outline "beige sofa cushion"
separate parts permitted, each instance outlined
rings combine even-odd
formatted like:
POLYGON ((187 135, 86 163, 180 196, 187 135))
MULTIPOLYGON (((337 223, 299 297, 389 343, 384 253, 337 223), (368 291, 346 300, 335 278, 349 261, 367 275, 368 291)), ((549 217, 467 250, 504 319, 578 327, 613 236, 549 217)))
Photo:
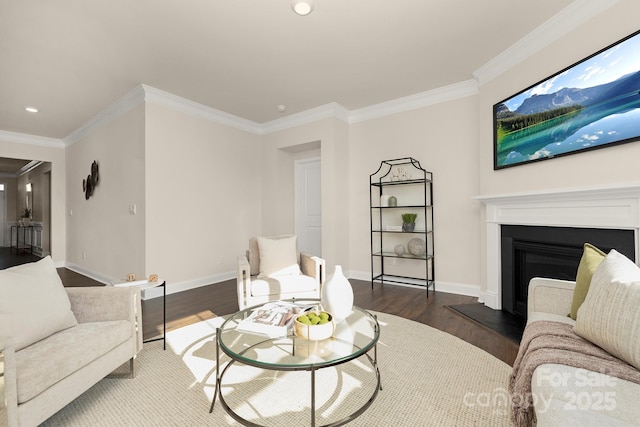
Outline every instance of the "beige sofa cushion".
POLYGON ((599 346, 615 356, 640 369, 640 269, 630 260, 613 249, 600 264, 594 273, 590 287, 583 304, 579 309, 576 324, 576 330, 577 334, 599 346))
POLYGON ((28 401, 47 389, 110 351, 130 338, 132 329, 131 322, 124 320, 107 321, 82 323, 48 337, 16 353, 18 396, 18 404, 28 401))
POLYGON ((574 290, 570 314, 571 319, 576 320, 578 308, 582 305, 588 292, 592 277, 594 272, 601 262, 605 258, 606 254, 596 247, 588 243, 585 243, 582 256, 578 268, 576 276, 576 285, 574 290))
POLYGON ((0 335, 13 337, 16 352, 17 351, 57 332, 76 325, 77 321, 71 309, 70 303, 54 264, 51 258, 48 256, 37 262, 25 264, 0 271, 0 335))
POLYGON ((276 277, 286 275, 300 275, 301 273, 298 262, 297 249, 297 237, 295 236, 284 236, 272 238, 262 237, 257 238, 260 262, 260 272, 257 278, 276 277))
POLYGON ((620 427, 637 425, 640 418, 640 405, 638 405, 638 384, 601 373, 559 364, 542 364, 534 371, 531 383, 531 391, 535 399, 534 409, 536 414, 537 426, 595 426, 620 427))

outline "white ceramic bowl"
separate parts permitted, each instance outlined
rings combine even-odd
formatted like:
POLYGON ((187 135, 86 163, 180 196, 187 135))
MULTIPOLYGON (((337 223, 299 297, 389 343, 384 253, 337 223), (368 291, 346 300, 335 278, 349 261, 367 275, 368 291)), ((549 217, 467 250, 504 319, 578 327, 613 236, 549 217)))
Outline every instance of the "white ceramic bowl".
POLYGON ((331 337, 334 332, 334 322, 333 317, 329 312, 329 322, 322 324, 310 325, 298 321, 298 317, 294 320, 294 333, 297 337, 313 341, 317 341, 324 340, 331 337))

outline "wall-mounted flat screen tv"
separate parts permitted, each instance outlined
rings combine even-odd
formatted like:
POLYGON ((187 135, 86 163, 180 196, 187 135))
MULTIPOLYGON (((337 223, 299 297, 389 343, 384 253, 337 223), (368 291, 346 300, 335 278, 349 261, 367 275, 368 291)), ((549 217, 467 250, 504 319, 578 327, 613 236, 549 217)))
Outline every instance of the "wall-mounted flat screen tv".
POLYGON ((498 103, 493 106, 494 120, 494 166, 495 170, 628 142, 640 140, 640 30, 622 40, 498 103))

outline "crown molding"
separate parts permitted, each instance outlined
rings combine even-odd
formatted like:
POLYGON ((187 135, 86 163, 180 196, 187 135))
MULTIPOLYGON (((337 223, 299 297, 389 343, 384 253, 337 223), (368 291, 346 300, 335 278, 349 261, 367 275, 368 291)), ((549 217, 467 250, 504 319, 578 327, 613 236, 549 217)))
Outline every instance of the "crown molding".
POLYGON ((352 111, 349 116, 349 123, 355 123, 381 117, 425 107, 478 94, 478 84, 473 80, 465 81, 408 96, 384 102, 352 111))
POLYGON ((79 141, 90 134, 97 129, 107 124, 116 118, 129 111, 144 101, 144 91, 142 85, 139 85, 117 101, 106 108, 77 129, 64 138, 65 145, 71 145, 79 141))
POLYGON ((143 84, 144 97, 145 101, 187 114, 241 130, 256 134, 261 134, 261 127, 258 123, 234 115, 190 100, 143 84))
POLYGON ((0 130, 0 141, 3 141, 15 143, 27 144, 50 148, 64 148, 65 146, 64 141, 60 139, 32 135, 0 130))
POLYGON ((350 113, 346 108, 335 102, 324 105, 297 113, 278 119, 263 123, 261 126, 261 134, 267 134, 306 124, 329 118, 336 118, 348 123, 350 113))
POLYGON ((537 52, 541 50, 617 3, 619 0, 577 0, 572 3, 507 49, 475 71, 473 75, 479 86, 487 83, 537 52))
POLYGON ((620 0, 576 0, 564 9, 497 56, 472 73, 473 79, 350 111, 341 105, 335 102, 260 124, 143 84, 138 86, 77 129, 61 140, 0 130, 0 140, 50 147, 62 147, 73 144, 143 102, 148 102, 258 135, 267 134, 329 118, 336 118, 350 124, 408 111, 478 94, 479 87, 497 77, 511 68, 617 3, 620 0))

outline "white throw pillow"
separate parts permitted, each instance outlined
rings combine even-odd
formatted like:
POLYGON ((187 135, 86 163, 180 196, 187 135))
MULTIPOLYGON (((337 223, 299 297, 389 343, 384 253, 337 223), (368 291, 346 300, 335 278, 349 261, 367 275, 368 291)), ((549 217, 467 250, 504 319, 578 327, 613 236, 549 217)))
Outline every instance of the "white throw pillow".
POLYGON ((51 258, 48 256, 40 261, 0 270, 0 336, 8 336, 13 338, 16 351, 28 346, 61 330, 77 325, 77 321, 72 311, 69 299, 51 258))
POLYGON ((297 275, 301 274, 300 268, 298 263, 297 248, 297 236, 286 236, 270 238, 262 237, 257 237, 260 261, 260 271, 259 278, 270 277, 275 277, 285 275, 297 275))
POLYGON ((577 334, 599 346, 620 359, 640 369, 640 268, 622 254, 612 250, 604 259, 594 272, 590 286, 584 302, 578 310, 576 322, 576 330, 577 334))

